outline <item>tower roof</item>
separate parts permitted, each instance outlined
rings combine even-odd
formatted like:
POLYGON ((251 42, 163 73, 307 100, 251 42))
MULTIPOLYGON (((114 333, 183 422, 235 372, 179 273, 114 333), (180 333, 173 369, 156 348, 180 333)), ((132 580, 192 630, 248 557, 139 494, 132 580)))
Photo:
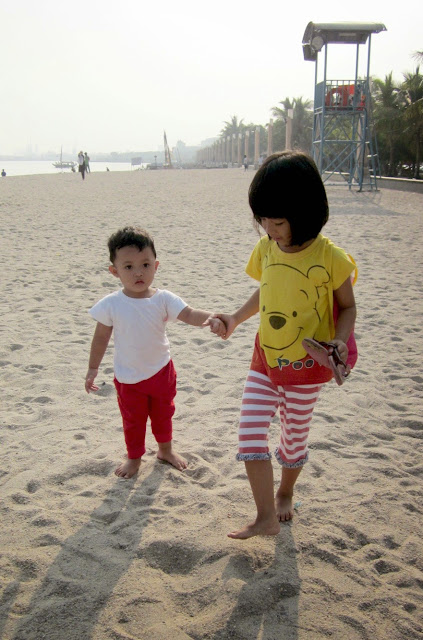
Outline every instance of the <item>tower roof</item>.
POLYGON ((384 24, 380 23, 349 22, 329 23, 317 23, 309 22, 305 30, 302 42, 304 59, 314 61, 317 59, 317 55, 324 45, 336 43, 341 44, 365 44, 369 36, 373 33, 377 33, 387 30, 384 24))

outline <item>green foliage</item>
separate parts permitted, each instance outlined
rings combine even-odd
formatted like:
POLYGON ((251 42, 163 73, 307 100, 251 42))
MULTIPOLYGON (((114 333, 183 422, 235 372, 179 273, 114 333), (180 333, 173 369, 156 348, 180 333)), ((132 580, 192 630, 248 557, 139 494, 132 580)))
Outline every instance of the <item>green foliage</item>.
POLYGON ((245 125, 243 123, 243 119, 238 121, 238 117, 234 115, 229 121, 224 121, 224 126, 220 133, 220 137, 225 137, 230 136, 234 134, 242 133, 245 129, 245 125))
POLYGON ((241 134, 243 137, 243 142, 242 153, 244 156, 245 142, 245 138, 248 134, 248 157, 251 161, 254 157, 255 143, 255 133, 258 128, 259 132, 259 154, 266 153, 267 149, 268 134, 265 126, 253 123, 244 124, 243 119, 239 120, 237 116, 231 116, 230 120, 224 122, 224 127, 219 134, 221 138, 231 137, 234 134, 241 134))
MULTIPOLYGON (((379 147, 379 157, 383 175, 392 176, 406 175, 420 180, 420 167, 422 160, 423 132, 423 78, 418 65, 415 71, 402 74, 404 78, 402 83, 394 83, 392 76, 392 72, 385 76, 385 80, 374 79, 372 85, 372 99, 374 106, 373 121, 379 147)), ((420 57, 423 52, 416 52, 420 57)))
POLYGON ((286 143, 286 126, 289 110, 293 109, 292 136, 292 149, 300 149, 310 154, 312 143, 313 113, 311 101, 300 97, 296 98, 286 98, 279 103, 281 107, 277 106, 272 108, 272 113, 275 119, 274 128, 274 150, 284 150, 286 143))
POLYGON ((374 128, 379 144, 379 158, 383 174, 391 177, 397 175, 397 166, 399 161, 398 152, 398 142, 402 133, 402 101, 400 91, 400 87, 393 81, 392 72, 386 76, 384 81, 377 78, 373 80, 372 91, 372 98, 374 106, 374 128))
POLYGON ((405 73, 401 89, 405 104, 404 108, 403 117, 405 128, 404 132, 411 148, 415 152, 414 165, 414 178, 420 179, 420 164, 422 159, 423 133, 423 76, 418 65, 414 73, 405 73))
MULTIPOLYGON (((388 176, 405 176, 420 179, 423 147, 423 76, 418 65, 414 72, 403 73, 403 82, 398 83, 393 80, 392 72, 388 73, 383 80, 375 77, 372 81, 372 111, 371 118, 377 139, 379 158, 382 174, 388 176)), ((293 110, 291 147, 311 153, 312 143, 313 113, 312 102, 301 97, 284 99, 271 109, 274 120, 273 127, 273 151, 286 149, 286 126, 289 109, 293 110)), ((241 134, 244 140, 243 153, 245 146, 245 136, 248 131, 248 156, 251 160, 254 156, 255 131, 259 127, 260 137, 260 153, 267 153, 267 127, 253 123, 246 124, 235 115, 225 122, 219 137, 224 137, 241 134)), ((423 51, 416 51, 412 56, 419 62, 423 62, 423 51)), ((336 130, 331 133, 336 137, 336 130)))

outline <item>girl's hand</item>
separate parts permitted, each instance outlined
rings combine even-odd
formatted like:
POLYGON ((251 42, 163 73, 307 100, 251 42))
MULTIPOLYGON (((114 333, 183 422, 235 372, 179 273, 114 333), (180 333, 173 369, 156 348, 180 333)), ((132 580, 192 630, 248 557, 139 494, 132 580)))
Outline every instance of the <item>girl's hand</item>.
POLYGON ((336 345, 339 354, 341 358, 344 362, 346 362, 348 355, 348 347, 342 340, 334 338, 336 339, 331 340, 330 343, 336 345))
POLYGON ((224 337, 226 333, 226 328, 223 322, 218 318, 212 315, 202 324, 202 328, 203 327, 209 326, 212 333, 220 337, 224 337))
POLYGON ((218 336, 223 338, 226 334, 226 327, 224 323, 218 318, 214 315, 212 315, 202 324, 202 328, 203 327, 209 326, 212 333, 218 336))
POLYGON ((223 321, 216 317, 212 317, 208 320, 210 320, 210 326, 211 332, 222 338, 224 338, 226 334, 226 327, 223 321))
POLYGON ((87 393, 90 393, 90 391, 96 391, 100 388, 94 384, 94 381, 98 373, 98 369, 90 368, 89 367, 85 380, 85 389, 87 393))
POLYGON ((225 334, 220 336, 225 340, 226 340, 230 337, 237 326, 238 323, 235 321, 234 316, 227 314, 223 314, 219 313, 214 315, 214 317, 220 319, 224 324, 226 328, 225 334))

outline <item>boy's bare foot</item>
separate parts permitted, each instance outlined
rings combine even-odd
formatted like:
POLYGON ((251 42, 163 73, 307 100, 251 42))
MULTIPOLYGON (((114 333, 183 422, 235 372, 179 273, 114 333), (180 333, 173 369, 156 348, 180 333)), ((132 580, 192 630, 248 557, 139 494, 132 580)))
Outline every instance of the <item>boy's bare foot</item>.
POLYGON ((234 539, 247 539, 259 535, 277 535, 280 530, 280 525, 278 520, 274 517, 267 520, 256 521, 237 531, 231 532, 227 536, 234 539))
POLYGON ((177 469, 181 471, 185 470, 187 467, 187 461, 181 456, 177 453, 172 450, 171 443, 159 443, 159 449, 157 454, 157 458, 162 461, 166 461, 177 469))
POLYGON ((280 495, 278 491, 275 498, 275 502, 276 516, 280 522, 288 521, 292 519, 294 514, 293 501, 293 496, 285 495, 281 494, 280 495))
POLYGON ((115 471, 115 475, 122 478, 126 479, 130 478, 136 474, 140 466, 141 462, 141 458, 136 459, 127 459, 125 462, 121 463, 115 471))

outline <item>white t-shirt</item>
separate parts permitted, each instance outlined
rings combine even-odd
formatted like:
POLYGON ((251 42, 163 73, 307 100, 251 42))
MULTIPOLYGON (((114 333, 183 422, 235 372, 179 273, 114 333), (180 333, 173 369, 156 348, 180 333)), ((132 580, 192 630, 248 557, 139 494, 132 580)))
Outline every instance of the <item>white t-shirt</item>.
POLYGON ((187 305, 182 299, 169 291, 157 289, 154 295, 150 298, 134 298, 126 296, 121 290, 108 295, 93 306, 89 312, 95 320, 107 326, 112 326, 114 333, 114 372, 117 379, 120 383, 134 384, 151 377, 167 365, 170 360, 170 344, 166 334, 166 321, 176 321, 179 314, 187 305))

